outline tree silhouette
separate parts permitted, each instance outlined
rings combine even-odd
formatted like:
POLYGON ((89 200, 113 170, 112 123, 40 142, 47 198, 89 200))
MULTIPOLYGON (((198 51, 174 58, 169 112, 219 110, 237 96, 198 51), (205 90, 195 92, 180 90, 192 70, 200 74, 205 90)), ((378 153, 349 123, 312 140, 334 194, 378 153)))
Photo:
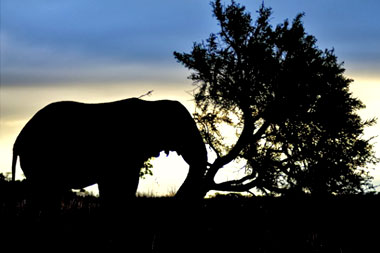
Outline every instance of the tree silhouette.
POLYGON ((366 106, 358 99, 353 97, 349 90, 352 80, 344 76, 343 64, 338 62, 333 50, 322 50, 317 47, 315 37, 306 33, 302 21, 303 14, 298 14, 291 23, 287 20, 275 27, 270 24, 271 9, 261 5, 255 23, 244 7, 233 1, 226 7, 218 0, 211 4, 220 29, 217 34, 212 33, 206 41, 194 44, 191 53, 174 53, 175 59, 193 72, 189 77, 197 87, 194 92, 197 111, 194 115, 205 141, 215 153, 217 157, 207 172, 205 190, 246 191, 253 188, 264 193, 280 194, 293 193, 310 193, 318 195, 362 192, 371 187, 371 178, 366 170, 378 162, 374 154, 370 140, 363 137, 363 129, 376 123, 374 119, 363 121, 356 112, 366 106), (245 176, 241 179, 218 183, 214 183, 214 178, 219 169, 237 159, 245 162, 245 176), (236 130, 236 142, 231 145, 225 140, 222 129, 228 125, 236 130))

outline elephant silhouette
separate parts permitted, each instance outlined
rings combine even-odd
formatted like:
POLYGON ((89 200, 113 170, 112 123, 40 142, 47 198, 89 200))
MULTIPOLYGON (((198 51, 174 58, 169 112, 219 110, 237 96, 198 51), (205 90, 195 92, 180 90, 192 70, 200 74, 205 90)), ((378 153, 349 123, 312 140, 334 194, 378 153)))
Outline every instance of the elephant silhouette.
POLYGON ((12 179, 15 180, 15 173, 17 158, 19 157, 21 167, 34 192, 45 192, 56 193, 71 189, 79 189, 97 183, 99 188, 100 198, 106 202, 119 201, 124 198, 134 198, 138 186, 140 169, 148 158, 159 155, 161 151, 177 151, 189 165, 188 175, 176 195, 181 198, 191 198, 201 193, 200 186, 206 170, 207 158, 207 152, 202 138, 192 117, 183 105, 176 101, 165 100, 155 101, 147 101, 136 98, 131 98, 114 102, 91 104, 67 101, 57 102, 48 105, 36 113, 24 127, 18 136, 13 146, 12 179))

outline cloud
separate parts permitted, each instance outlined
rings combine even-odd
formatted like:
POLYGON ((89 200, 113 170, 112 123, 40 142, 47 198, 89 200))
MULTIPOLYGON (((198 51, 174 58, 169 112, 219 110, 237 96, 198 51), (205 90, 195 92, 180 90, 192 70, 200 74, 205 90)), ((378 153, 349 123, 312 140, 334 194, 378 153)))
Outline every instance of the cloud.
POLYGON ((157 59, 149 61, 119 60, 106 55, 90 55, 86 54, 81 51, 59 50, 55 48, 30 45, 16 40, 6 34, 1 34, 2 38, 1 57, 2 68, 0 69, 1 73, 1 85, 27 85, 85 83, 107 83, 134 82, 171 83, 182 83, 188 74, 187 70, 175 62, 174 57, 170 60, 163 60, 157 59))
POLYGON ((172 50, 178 50, 177 45, 184 41, 191 47, 192 35, 204 30, 208 33, 207 24, 211 19, 209 6, 207 2, 201 1, 181 2, 169 0, 157 1, 146 0, 138 1, 121 1, 117 0, 104 2, 87 0, 79 1, 10 1, 4 0, 2 15, 2 30, 11 35, 15 40, 24 42, 34 46, 53 48, 62 51, 79 51, 86 55, 116 59, 123 61, 144 61, 159 60, 171 58, 172 50), (20 6, 20 2, 26 5, 20 6))
MULTIPOLYGON (((181 78, 185 78, 183 67, 176 63, 172 55, 173 51, 189 51, 193 41, 200 41, 207 38, 209 33, 218 31, 215 20, 211 15, 211 9, 208 2, 203 0, 183 1, 168 0, 156 1, 151 0, 131 1, 114 0, 110 1, 76 0, 54 1, 2 0, 0 42, 1 56, 1 85, 63 83, 104 81, 115 82, 142 79, 171 81, 181 74, 181 78)), ((380 48, 379 44, 380 34, 376 2, 367 5, 362 3, 337 1, 333 3, 326 0, 316 3, 308 3, 296 0, 292 4, 274 1, 267 3, 273 7, 275 21, 274 25, 286 18, 292 19, 298 12, 306 11, 304 21, 307 31, 316 36, 321 49, 335 47, 340 61, 345 61, 347 69, 358 71, 371 75, 378 71, 380 59, 380 48), (348 8, 339 8, 343 4, 348 8)), ((260 4, 242 0, 253 15, 260 4)))
POLYGON ((164 84, 183 83, 187 75, 183 68, 171 66, 147 65, 107 65, 96 64, 76 69, 75 66, 67 66, 57 69, 52 69, 48 70, 39 68, 35 69, 31 68, 12 70, 7 71, 2 77, 2 85, 20 85, 73 84, 103 84, 103 85, 119 83, 133 83, 135 84, 140 82, 145 83, 150 82, 153 84, 164 84))
POLYGON ((23 1, 3 0, 1 11, 0 50, 1 71, 1 85, 31 85, 38 84, 112 82, 147 81, 176 82, 187 77, 187 71, 173 59, 172 51, 188 51, 192 45, 192 41, 207 37, 208 32, 214 30, 209 28, 210 10, 208 3, 203 1, 181 2, 169 0, 157 1, 146 0, 138 1, 92 1, 88 0, 78 1, 69 0, 65 1, 23 1))

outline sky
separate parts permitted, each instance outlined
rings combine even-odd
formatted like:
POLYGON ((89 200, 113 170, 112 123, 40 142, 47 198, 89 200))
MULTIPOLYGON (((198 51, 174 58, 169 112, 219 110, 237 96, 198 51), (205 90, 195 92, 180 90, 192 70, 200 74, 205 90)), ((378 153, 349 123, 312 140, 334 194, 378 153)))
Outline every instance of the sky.
MULTIPOLYGON (((189 52, 194 42, 199 42, 206 39, 210 33, 218 31, 217 23, 212 16, 209 0, 142 0, 136 1, 114 0, 105 1, 97 0, 0 0, 0 172, 10 172, 13 142, 24 125, 39 109, 51 102, 62 100, 74 100, 84 102, 101 102, 140 96, 151 90, 155 90, 149 99, 172 99, 181 101, 190 111, 194 110, 191 94, 193 87, 191 81, 187 79, 189 72, 173 58, 173 51, 189 52)), ((236 1, 246 6, 254 17, 262 2, 273 9, 272 23, 275 25, 287 19, 292 20, 297 13, 305 12, 304 23, 307 33, 314 35, 318 40, 317 44, 321 49, 334 48, 339 61, 345 63, 346 75, 354 80, 351 89, 355 97, 359 97, 368 107, 359 114, 365 119, 380 117, 380 101, 378 97, 380 93, 380 17, 377 13, 380 9, 380 0, 320 0, 316 1, 294 0, 283 1, 279 0, 241 0, 236 1)), ((171 154, 167 158, 163 156, 153 161, 154 165, 154 176, 141 181, 139 191, 160 192, 175 191, 186 176, 186 164, 181 158, 171 154)), ((376 125, 365 132, 367 137, 380 135, 380 126, 376 125)), ((372 172, 375 186, 380 184, 380 168, 372 172)), ((375 144, 378 156, 380 156, 380 144, 375 144)), ((23 173, 18 167, 18 177, 23 173)))

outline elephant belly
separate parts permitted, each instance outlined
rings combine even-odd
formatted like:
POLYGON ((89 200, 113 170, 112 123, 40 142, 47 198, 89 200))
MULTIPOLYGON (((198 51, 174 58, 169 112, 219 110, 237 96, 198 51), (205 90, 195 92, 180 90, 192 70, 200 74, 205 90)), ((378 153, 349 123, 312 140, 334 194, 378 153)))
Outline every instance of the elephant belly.
POLYGON ((20 155, 20 165, 27 179, 32 179, 32 181, 42 185, 50 185, 74 189, 80 189, 96 183, 99 177, 99 171, 104 170, 104 161, 91 157, 65 152, 52 154, 49 152, 44 152, 45 155, 36 154, 30 155, 20 155))
POLYGON ((101 138, 91 132, 85 134, 82 130, 80 134, 70 135, 68 133, 59 135, 59 138, 54 138, 50 135, 34 136, 24 141, 22 146, 19 149, 21 167, 26 177, 39 184, 54 184, 61 187, 77 189, 82 188, 97 183, 102 180, 110 180, 110 178, 138 178, 138 173, 144 161, 139 154, 130 150, 121 150, 120 139, 112 145, 107 141, 105 141, 105 137, 101 138), (135 163, 138 159, 138 164, 135 163))

